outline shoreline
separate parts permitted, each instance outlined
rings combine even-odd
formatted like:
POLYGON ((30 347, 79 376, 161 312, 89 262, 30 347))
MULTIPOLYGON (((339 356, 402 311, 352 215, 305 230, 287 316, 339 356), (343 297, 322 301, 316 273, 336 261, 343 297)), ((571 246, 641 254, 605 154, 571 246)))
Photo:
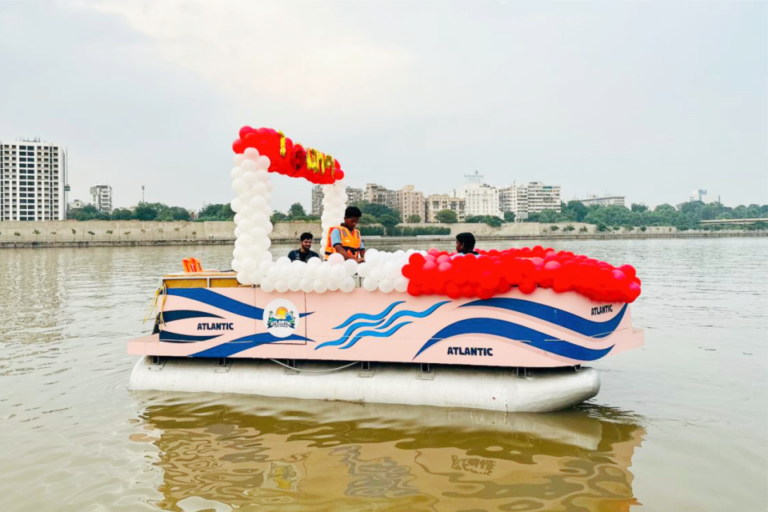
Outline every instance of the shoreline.
MULTIPOLYGON (((697 231, 691 232, 656 233, 602 233, 572 234, 520 235, 479 235, 475 238, 480 242, 484 241, 561 240, 631 240, 664 239, 721 238, 737 238, 768 237, 768 231, 742 231, 732 232, 724 231, 708 232, 697 231)), ((102 240, 8 241, 0 240, 0 249, 63 248, 118 247, 190 246, 217 245, 234 245, 235 239, 234 238, 159 240, 102 240)), ((453 235, 394 237, 370 236, 365 239, 372 245, 402 244, 409 242, 450 242, 454 240, 453 235)), ((280 238, 272 238, 273 244, 289 244, 296 243, 296 238, 280 238)))

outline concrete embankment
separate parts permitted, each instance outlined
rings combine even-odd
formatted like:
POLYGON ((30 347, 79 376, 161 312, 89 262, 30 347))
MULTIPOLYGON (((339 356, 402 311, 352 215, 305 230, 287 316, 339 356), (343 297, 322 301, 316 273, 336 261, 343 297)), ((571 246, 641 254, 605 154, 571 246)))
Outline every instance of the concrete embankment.
MULTIPOLYGON (((234 223, 225 221, 205 222, 73 221, 53 221, 31 222, 5 221, 0 223, 0 248, 75 247, 184 245, 225 245, 234 243, 234 223)), ((427 226, 444 226, 451 230, 451 235, 432 235, 412 237, 367 237, 370 245, 440 241, 451 241, 459 232, 472 232, 480 240, 499 240, 616 239, 693 238, 710 238, 756 236, 768 236, 768 231, 729 230, 725 231, 705 231, 701 230, 679 231, 673 227, 648 227, 644 232, 640 229, 599 232, 594 225, 579 223, 540 224, 536 223, 506 223, 499 227, 493 227, 483 224, 431 224, 427 226)), ((283 222, 275 224, 271 238, 275 243, 296 242, 302 232, 311 232, 318 239, 321 235, 320 224, 315 222, 283 222)), ((403 224, 402 226, 426 226, 417 224, 403 224)))

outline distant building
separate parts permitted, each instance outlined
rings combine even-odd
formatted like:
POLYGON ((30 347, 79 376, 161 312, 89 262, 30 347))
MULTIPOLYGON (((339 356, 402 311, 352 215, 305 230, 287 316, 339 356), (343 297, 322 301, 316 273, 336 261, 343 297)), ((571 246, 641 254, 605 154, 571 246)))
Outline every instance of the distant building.
POLYGON ((393 190, 389 190, 382 186, 377 184, 372 184, 368 183, 364 193, 364 199, 370 203, 381 204, 393 209, 397 209, 397 192, 393 190))
POLYGON ((582 199, 575 199, 587 206, 595 205, 604 206, 617 205, 621 206, 625 206, 625 202, 626 196, 610 195, 599 196, 595 195, 587 195, 587 197, 582 199))
POLYGON ((528 209, 528 195, 526 186, 513 183, 513 185, 499 189, 500 199, 500 207, 503 212, 513 212, 515 215, 515 220, 519 222, 527 217, 528 209))
POLYGON ((465 221, 465 213, 466 199, 444 194, 429 195, 425 200, 426 206, 426 222, 433 223, 438 222, 436 215, 439 211, 446 210, 450 210, 455 212, 459 222, 465 221))
POLYGON ((89 189, 92 196, 93 205, 101 212, 106 214, 110 214, 113 208, 112 197, 112 187, 108 185, 97 185, 89 189))
POLYGON ((67 205, 69 210, 74 209, 79 209, 84 207, 88 205, 88 203, 78 199, 76 199, 67 205))
POLYGON ((62 146, 37 140, 29 141, 22 140, 15 142, 0 142, 0 220, 34 221, 66 219, 67 208, 68 180, 67 151, 62 146))
POLYGON ((347 204, 358 203, 364 199, 364 194, 363 190, 358 188, 346 187, 346 193, 348 197, 347 204))
POLYGON ((692 191, 692 193, 689 199, 689 202, 699 201, 707 204, 716 203, 720 203, 720 196, 708 194, 708 191, 704 189, 697 189, 692 191))
POLYGON ((500 195, 498 189, 482 182, 485 177, 476 170, 474 174, 465 175, 465 184, 454 191, 454 196, 465 199, 465 216, 491 216, 504 217, 500 208, 500 195))
POLYGON ((323 210, 323 196, 324 196, 321 185, 316 185, 312 187, 311 198, 311 215, 319 217, 322 216, 323 210))
MULTIPOLYGON (((322 216, 323 210, 323 198, 324 196, 321 185, 316 185, 312 188, 311 205, 311 215, 319 217, 322 216)), ((361 201, 363 198, 363 190, 350 187, 346 187, 345 191, 348 197, 347 201, 347 205, 361 201)))
POLYGON ((426 213, 425 198, 423 193, 415 190, 414 185, 408 185, 397 192, 397 208, 400 212, 402 217, 402 221, 406 223, 410 216, 417 215, 422 223, 426 221, 426 213))
POLYGON ((527 186, 527 191, 528 213, 539 213, 545 210, 552 210, 557 212, 561 211, 560 185, 545 185, 541 182, 530 182, 527 186))

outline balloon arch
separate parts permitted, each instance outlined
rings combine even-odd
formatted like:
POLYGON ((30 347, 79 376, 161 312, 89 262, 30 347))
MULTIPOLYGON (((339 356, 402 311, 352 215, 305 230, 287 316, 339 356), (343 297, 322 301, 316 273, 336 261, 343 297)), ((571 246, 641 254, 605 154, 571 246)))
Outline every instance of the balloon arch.
POLYGON ((244 126, 233 144, 235 167, 231 170, 232 187, 237 196, 230 204, 235 214, 236 238, 232 267, 242 285, 258 285, 266 292, 299 291, 321 293, 332 291, 352 292, 356 287, 354 276, 360 277, 363 289, 388 293, 394 290, 412 295, 443 295, 453 298, 461 297, 487 299, 515 288, 524 294, 531 294, 538 288, 549 288, 558 293, 573 291, 599 302, 632 302, 641 294, 641 282, 631 265, 614 266, 583 255, 541 247, 483 251, 476 257, 459 257, 451 252, 434 249, 387 252, 368 249, 364 264, 344 259, 337 253, 322 263, 317 257, 305 263, 298 261, 290 262, 285 256, 273 262, 269 235, 273 228, 271 221, 271 172, 304 179, 323 186, 322 242, 324 251, 330 229, 341 224, 347 200, 344 183, 345 174, 338 161, 330 155, 294 142, 277 130, 244 126))

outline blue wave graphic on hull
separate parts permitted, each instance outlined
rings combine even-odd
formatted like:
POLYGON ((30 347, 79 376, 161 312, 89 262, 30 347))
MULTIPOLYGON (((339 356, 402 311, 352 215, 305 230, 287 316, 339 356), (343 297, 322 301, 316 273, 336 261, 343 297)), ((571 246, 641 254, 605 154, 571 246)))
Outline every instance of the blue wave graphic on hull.
POLYGON ((405 317, 422 318, 429 316, 440 307, 451 302, 447 301, 438 302, 422 312, 418 312, 407 310, 403 310, 399 311, 387 319, 386 316, 396 307, 405 301, 399 301, 392 304, 380 313, 375 315, 365 314, 358 314, 351 317, 335 329, 341 328, 349 324, 350 320, 354 318, 366 318, 373 319, 373 322, 358 322, 351 325, 339 339, 323 343, 317 346, 315 350, 330 346, 339 346, 351 339, 342 349, 349 349, 361 339, 367 337, 388 337, 405 325, 413 322, 405 322, 387 331, 382 331, 393 324, 398 320, 405 317), (363 327, 374 327, 377 326, 375 330, 370 330, 364 331, 353 337, 354 332, 363 327))
POLYGON ((200 336, 196 335, 192 335, 180 334, 165 330, 161 330, 159 336, 159 341, 163 342, 182 343, 190 343, 206 341, 220 337, 223 334, 205 335, 200 336))
POLYGON ((435 334, 429 341, 424 344, 414 357, 414 359, 427 349, 440 342, 451 337, 468 334, 486 334, 524 343, 549 353, 576 360, 585 361, 593 361, 601 358, 611 351, 613 345, 604 349, 591 349, 556 338, 536 330, 513 323, 502 320, 490 318, 473 318, 459 321, 444 328, 435 334))
POLYGON ((397 306, 405 302, 403 301, 398 301, 393 303, 389 306, 383 311, 377 314, 371 314, 361 313, 355 314, 351 316, 340 325, 333 329, 340 329, 345 327, 351 323, 357 320, 379 320, 383 318, 387 315, 397 306))
POLYGON ((408 321, 400 324, 396 325, 387 331, 376 331, 370 330, 361 332, 356 336, 346 345, 340 348, 343 350, 350 348, 356 344, 360 340, 366 337, 376 337, 381 338, 390 336, 406 325, 413 323, 408 321))
POLYGON ((194 354, 190 357, 201 358, 225 358, 254 347, 267 344, 283 341, 293 340, 314 341, 299 335, 291 335, 285 338, 279 338, 269 333, 261 333, 243 337, 194 354))
POLYGON ((576 332, 585 336, 596 338, 605 338, 613 333, 621 321, 627 309, 627 303, 612 319, 602 322, 598 322, 585 319, 579 316, 557 308, 526 300, 510 298, 493 298, 485 300, 478 300, 465 304, 459 307, 492 307, 522 313, 576 332))
POLYGON ((175 311, 164 312, 162 316, 163 322, 166 323, 175 321, 180 320, 194 318, 216 318, 221 319, 222 317, 214 314, 205 312, 189 310, 173 310, 175 311))
MULTIPOLYGON (((165 291, 170 296, 177 296, 194 300, 243 317, 262 320, 264 314, 264 310, 260 308, 241 302, 204 288, 172 288, 165 291)), ((312 312, 307 313, 300 313, 300 317, 304 317, 312 314, 312 312)))

